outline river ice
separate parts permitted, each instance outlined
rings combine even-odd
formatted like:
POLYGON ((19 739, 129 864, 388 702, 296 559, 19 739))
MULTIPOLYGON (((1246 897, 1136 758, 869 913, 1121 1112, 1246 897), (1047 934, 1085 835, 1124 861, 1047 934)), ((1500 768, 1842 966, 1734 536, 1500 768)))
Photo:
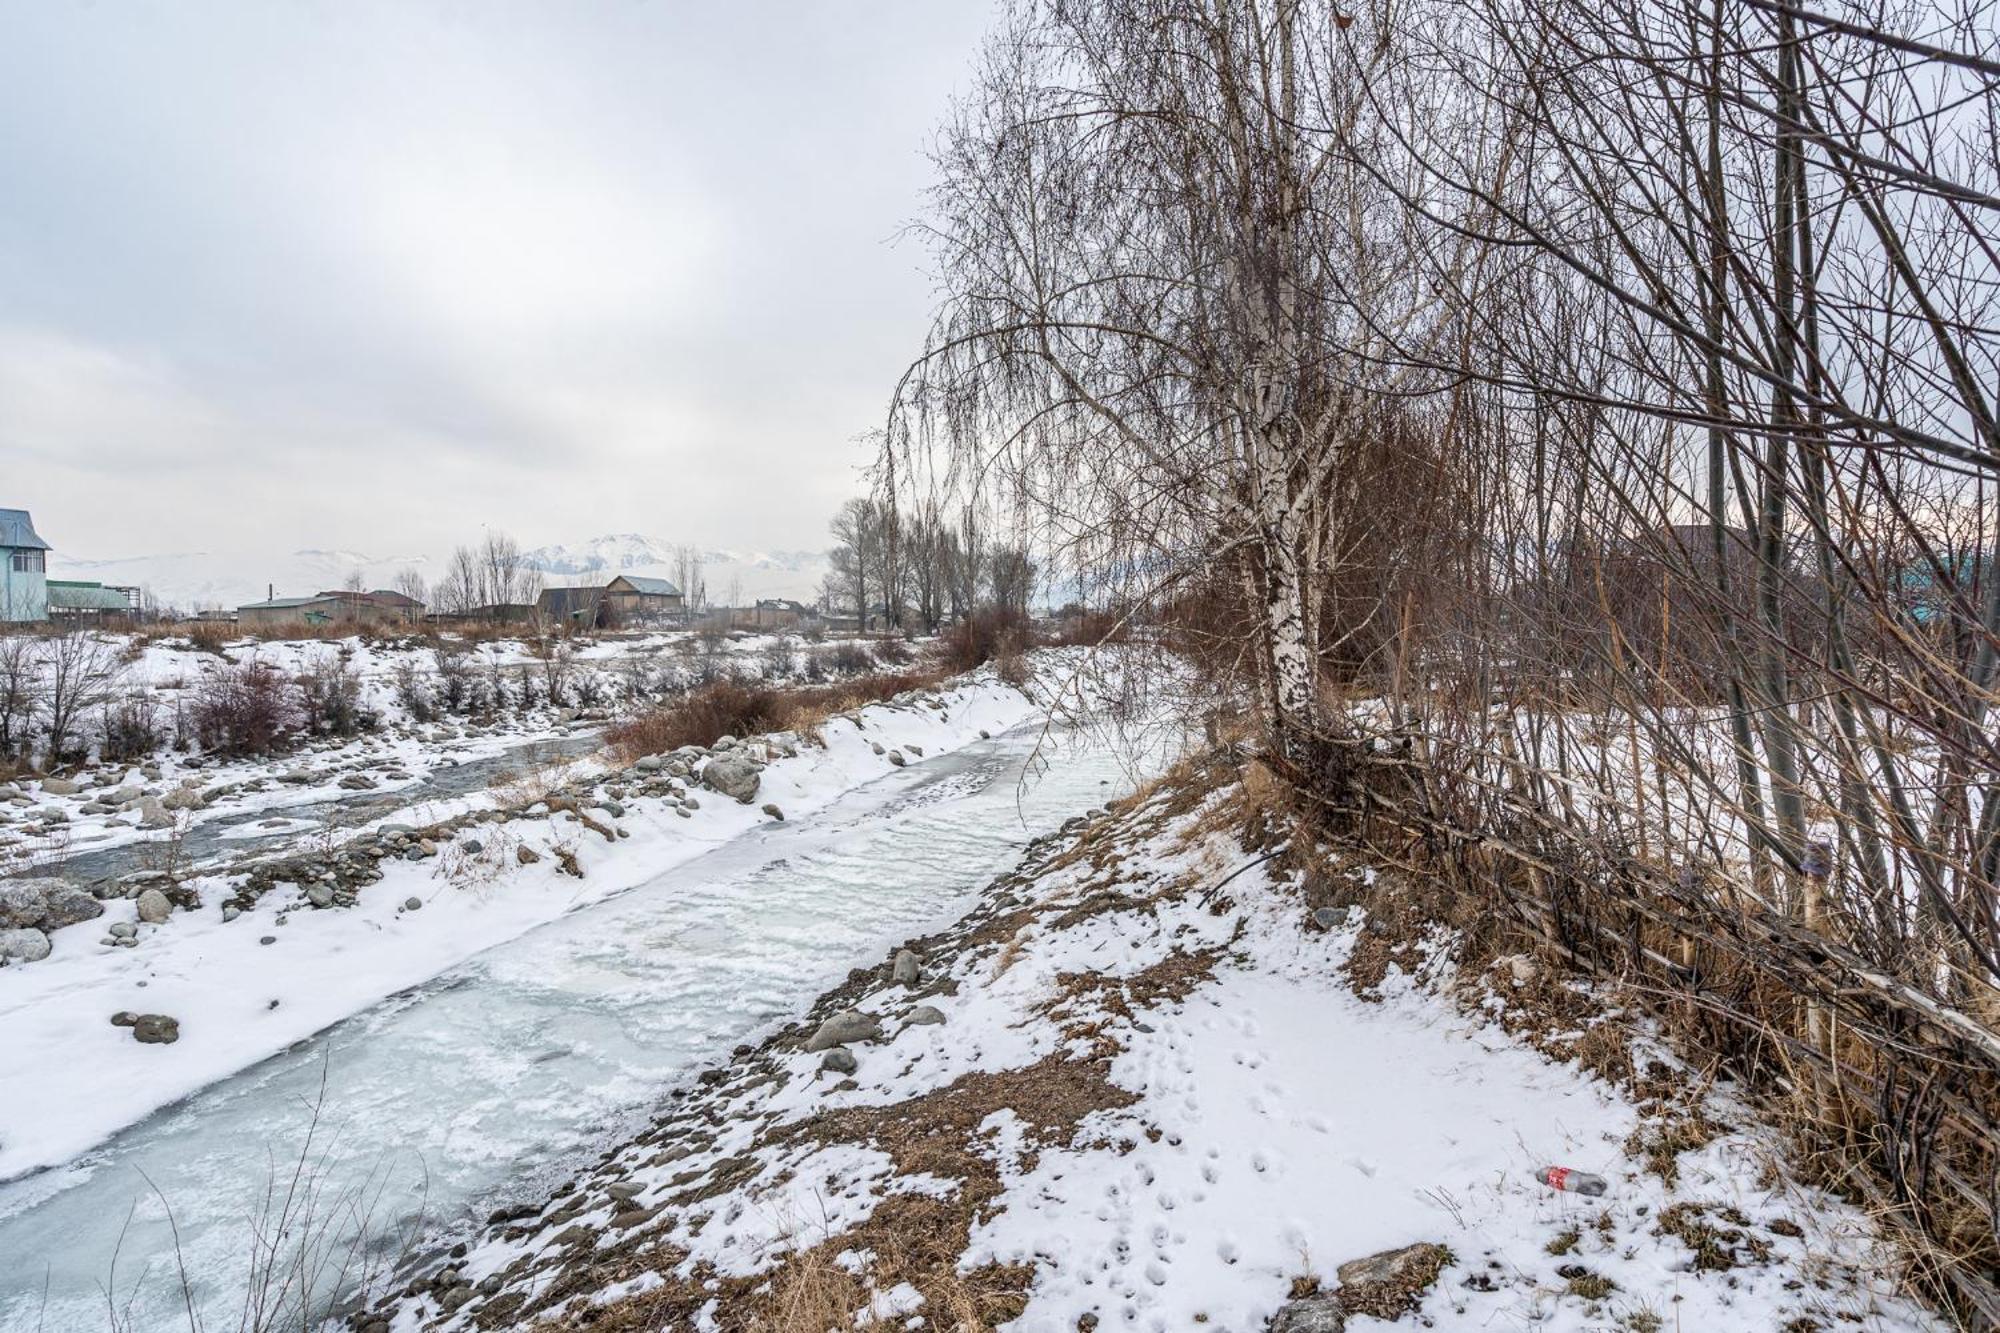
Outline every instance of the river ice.
POLYGON ((67 1164, 0 1187, 0 1329, 101 1330, 110 1322, 144 1330, 188 1327, 178 1271, 183 1264, 204 1327, 236 1323, 259 1218, 272 1218, 303 1159, 317 1215, 366 1213, 378 1247, 393 1247, 417 1225, 445 1232, 543 1188, 609 1140, 694 1065, 724 1053, 900 940, 956 916, 1031 837, 1129 786, 1132 757, 1094 740, 1043 744, 1035 724, 880 777, 798 823, 757 826, 624 894, 566 914, 168 1107, 67 1164))

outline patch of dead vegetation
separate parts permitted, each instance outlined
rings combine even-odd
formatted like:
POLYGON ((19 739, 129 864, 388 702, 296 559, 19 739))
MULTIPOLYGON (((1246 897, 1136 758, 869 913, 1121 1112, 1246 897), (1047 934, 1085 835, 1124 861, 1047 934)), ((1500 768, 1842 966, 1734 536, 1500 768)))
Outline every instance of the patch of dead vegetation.
POLYGON ((1342 1312, 1350 1316, 1369 1316, 1391 1322, 1418 1309, 1425 1295, 1436 1282, 1440 1274, 1456 1260, 1453 1252, 1445 1246, 1427 1243, 1411 1247, 1399 1264, 1394 1278, 1363 1283, 1343 1284, 1338 1293, 1342 1312))
POLYGON ((1675 1186, 1679 1179, 1678 1159, 1683 1153, 1700 1149, 1727 1132, 1727 1127, 1713 1120, 1697 1107, 1666 1109, 1657 1117, 1641 1124, 1628 1138, 1624 1146, 1626 1151, 1643 1162, 1647 1170, 1658 1177, 1669 1187, 1675 1186))
POLYGON ((1140 1011, 1182 1002, 1201 986, 1214 979, 1216 966, 1228 953, 1222 947, 1208 946, 1193 950, 1174 949, 1167 957, 1134 973, 1121 976, 1095 972, 1066 972, 1056 975, 1056 994, 1037 1007, 1040 1014, 1058 1024, 1069 1040, 1086 1042, 1092 1054, 1106 1059, 1123 1048, 1111 1031, 1115 1023, 1129 1027, 1140 1011))
MULTIPOLYGON (((641 1233, 561 1267, 556 1280, 531 1303, 506 1306, 506 1315, 538 1333, 620 1333, 694 1327, 696 1313, 713 1302, 707 1316, 721 1333, 815 1333, 855 1326, 856 1312, 868 1310, 874 1294, 906 1283, 924 1295, 926 1317, 937 1326, 982 1333, 1021 1316, 1034 1273, 1031 1266, 991 1264, 960 1271, 973 1227, 988 1217, 1002 1189, 998 1164, 987 1149, 980 1127, 997 1111, 1011 1111, 1025 1129, 1029 1167, 1038 1148, 1076 1146, 1082 1121, 1093 1112, 1131 1106, 1138 1098, 1108 1082, 1108 1061, 1050 1057, 1020 1070, 967 1074, 944 1088, 889 1106, 838 1108, 775 1129, 758 1144, 758 1150, 843 1143, 869 1146, 888 1155, 898 1176, 921 1174, 958 1183, 951 1195, 892 1193, 879 1202, 865 1221, 790 1252, 766 1272, 750 1277, 723 1276, 701 1263, 679 1276, 687 1252, 641 1233), (649 1291, 600 1304, 577 1299, 651 1272, 663 1280, 649 1291), (871 1256, 864 1270, 837 1262, 848 1251, 871 1256)), ((717 1172, 699 1193, 714 1198, 718 1180, 737 1188, 756 1172, 752 1165, 717 1172)), ((748 1153, 723 1163, 755 1164, 748 1153)))
POLYGON ((1694 1254, 1694 1268, 1698 1271, 1722 1272, 1748 1264, 1762 1264, 1769 1261, 1773 1247, 1769 1241, 1748 1234, 1740 1214, 1712 1214, 1709 1206, 1694 1202, 1683 1202, 1663 1210, 1657 1220, 1656 1234, 1675 1237, 1683 1242, 1694 1254), (1721 1224, 1710 1220, 1711 1216, 1721 1217, 1721 1224))
POLYGON ((1350 986, 1361 999, 1376 1000, 1392 966, 1412 973, 1423 956, 1426 934, 1437 924, 1451 925, 1456 921, 1455 896, 1435 880, 1386 870, 1354 895, 1365 912, 1364 923, 1342 966, 1350 986))

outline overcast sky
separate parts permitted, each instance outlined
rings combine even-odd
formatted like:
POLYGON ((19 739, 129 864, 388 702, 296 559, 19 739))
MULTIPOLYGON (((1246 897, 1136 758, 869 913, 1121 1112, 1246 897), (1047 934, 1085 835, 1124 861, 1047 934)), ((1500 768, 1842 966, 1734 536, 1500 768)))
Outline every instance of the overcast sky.
POLYGON ((58 551, 89 559, 175 552, 341 547, 380 556, 445 548, 491 524, 534 546, 623 530, 733 547, 823 547, 827 515, 850 491, 893 380, 921 340, 932 298, 921 247, 894 234, 920 210, 930 133, 969 74, 991 0, 725 0, 240 0, 0 0, 0 506, 26 506, 58 551))

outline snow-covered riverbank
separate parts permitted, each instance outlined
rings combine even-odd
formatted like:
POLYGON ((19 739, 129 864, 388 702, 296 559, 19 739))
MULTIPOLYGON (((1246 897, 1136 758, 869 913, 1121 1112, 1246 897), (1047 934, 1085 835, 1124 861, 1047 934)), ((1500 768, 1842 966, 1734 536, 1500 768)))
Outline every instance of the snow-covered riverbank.
MULTIPOLYGON (((411 1287, 358 1322, 365 1333, 497 1327, 690 1329, 1003 1327, 1040 1333, 1113 1328, 1308 1333, 1382 1328, 1608 1330, 1942 1330, 1944 1326, 1896 1290, 1896 1259, 1862 1212, 1795 1179, 1777 1133, 1642 1037, 1625 1037, 1657 1090, 1643 1096, 1534 1049, 1494 1022, 1512 983, 1453 977, 1440 952, 1415 942, 1364 987, 1347 968, 1371 926, 1365 907, 1321 908, 1297 886, 1267 876, 1228 763, 1215 763, 1036 847, 956 925, 856 974, 758 1049, 720 1060, 616 1154, 494 1222, 469 1251, 431 1255, 411 1287), (1609 1183, 1602 1198, 1550 1190, 1535 1174, 1548 1165, 1596 1173, 1609 1183)), ((1371 869, 1329 866, 1365 900, 1371 869)))
MULTIPOLYGON (((486 949, 583 905, 626 891, 767 821, 766 804, 797 820, 891 769, 893 762, 946 753, 1037 716, 1038 705, 989 673, 920 702, 875 706, 826 724, 823 745, 806 744, 764 766, 752 805, 704 791, 695 802, 628 794, 615 816, 600 807, 584 814, 615 835, 608 843, 571 815, 494 825, 480 837, 463 834, 436 855, 380 860, 381 879, 341 910, 316 910, 306 886, 284 885, 239 913, 224 906, 225 884, 212 876, 181 887, 203 904, 156 925, 140 922, 136 900, 112 900, 104 917, 58 932, 51 958, 0 970, 0 1067, 9 1071, 8 1095, 0 1100, 0 1180, 64 1161, 146 1114, 486 949), (119 1012, 167 1014, 179 1021, 179 1040, 170 1046, 140 1046, 109 1018, 119 1012), (102 943, 112 926, 132 927, 138 948, 102 943), (572 857, 583 877, 566 872, 562 857, 572 857)), ((487 792, 428 808, 432 821, 487 810, 535 794, 487 792)), ((536 776, 543 783, 617 779, 602 761, 582 760, 562 773, 536 776)), ((330 835, 336 844, 367 834, 365 827, 330 835)))
POLYGON ((182 1263, 204 1316, 234 1322, 254 1228, 272 1222, 263 1193, 271 1171, 306 1161, 322 1212, 367 1208, 374 1238, 445 1234, 578 1168, 607 1136, 633 1132, 664 1088, 733 1043, 748 1039, 896 941, 954 918, 987 877, 1010 864, 1028 839, 1117 791, 1164 754, 1041 730, 1039 707, 985 674, 961 686, 828 725, 828 745, 766 766, 758 797, 785 802, 783 822, 707 792, 687 818, 627 793, 621 816, 585 809, 627 837, 571 832, 584 880, 549 872, 552 855, 501 880, 456 883, 437 858, 391 863, 353 908, 305 913, 295 901, 284 928, 248 914, 224 926, 213 909, 189 914, 188 967, 129 970, 123 994, 98 989, 92 968, 46 996, 84 1001, 72 1048, 88 1056, 49 1071, 75 1091, 96 1076, 68 1065, 108 1065, 150 1078, 214 1028, 224 1036, 201 1060, 211 1068, 275 1046, 281 1014, 318 1006, 322 989, 353 1005, 391 982, 377 962, 386 957, 411 975, 457 959, 470 944, 526 922, 525 930, 189 1096, 57 1166, 0 1185, 0 1250, 15 1259, 0 1275, 0 1328, 101 1329, 107 1286, 141 1315, 135 1327, 179 1327, 182 1263), (165 992, 188 1000, 180 1043, 145 1047, 106 1022, 107 1004, 156 1003, 165 992), (415 912, 393 910, 413 888, 426 904, 415 912))

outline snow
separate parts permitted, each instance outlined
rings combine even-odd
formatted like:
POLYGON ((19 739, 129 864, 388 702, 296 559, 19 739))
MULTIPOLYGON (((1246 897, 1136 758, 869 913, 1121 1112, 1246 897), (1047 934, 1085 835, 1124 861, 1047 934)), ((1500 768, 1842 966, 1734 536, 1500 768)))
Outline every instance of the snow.
MULTIPOLYGON (((66 797, 35 791, 35 807, 18 820, 0 807, 0 870, 12 872, 135 843, 173 843, 198 826, 264 812, 322 804, 345 797, 340 778, 363 772, 381 793, 418 788, 452 766, 488 760, 538 742, 565 743, 589 723, 569 718, 575 709, 545 702, 520 707, 521 681, 541 668, 525 641, 504 639, 467 646, 467 664, 481 690, 496 679, 513 682, 514 702, 480 712, 481 719, 443 714, 429 723, 413 718, 403 696, 402 679, 413 674, 435 696, 440 686, 432 648, 419 639, 242 640, 218 653, 197 649, 180 640, 103 635, 128 660, 115 692, 148 696, 167 742, 173 740, 174 720, 185 717, 210 674, 255 660, 289 678, 337 663, 356 678, 359 706, 378 720, 374 729, 346 739, 321 738, 300 751, 229 762, 162 746, 144 761, 160 772, 156 792, 189 782, 206 791, 233 788, 208 804, 175 820, 173 829, 143 830, 138 810, 88 815, 84 807, 123 782, 147 782, 136 768, 105 766, 98 775, 105 783, 66 797), (45 812, 61 816, 51 825, 34 822, 45 812)), ((596 700, 598 711, 639 706, 687 687, 705 666, 697 634, 678 630, 636 635, 608 635, 577 645, 570 698, 596 700)), ((717 650, 730 671, 747 677, 761 674, 778 635, 743 634, 726 638, 717 650)), ((92 710, 83 722, 87 733, 101 724, 101 710, 92 710)), ((239 825, 233 838, 269 836, 239 825)))
MULTIPOLYGON (((774 1081, 736 1063, 740 1087, 678 1109, 686 1124, 717 1126, 703 1150, 653 1163, 659 1142, 701 1143, 672 1127, 613 1156, 596 1178, 630 1181, 661 1209, 658 1254, 688 1250, 674 1277, 776 1272, 789 1253, 841 1240, 889 1194, 921 1187, 949 1198, 955 1181, 890 1176, 876 1143, 790 1134, 844 1108, 901 1106, 979 1075, 1110 1053, 1104 1076, 1133 1102, 1087 1113, 1065 1141, 1051 1142, 1021 1102, 998 1107, 972 1131, 971 1145, 997 1170, 1002 1192, 977 1211, 958 1272, 1020 1262, 1033 1270, 1019 1333, 1067 1333, 1081 1326, 1257 1333, 1301 1283, 1332 1291, 1340 1264, 1418 1242, 1446 1246, 1452 1258, 1421 1303, 1421 1325, 1444 1330, 1765 1329, 1838 1326, 1892 1333, 1945 1328, 1895 1289, 1896 1261, 1861 1212, 1790 1177, 1781 1140, 1720 1088, 1696 1099, 1727 1128, 1704 1147, 1681 1154, 1673 1184, 1648 1171, 1626 1140, 1655 1114, 1622 1089, 1520 1042, 1490 1020, 1491 1008, 1457 1003, 1458 979, 1440 949, 1391 972, 1374 1000, 1355 994, 1340 969, 1366 914, 1337 932, 1306 931, 1300 900, 1259 867, 1235 879, 1213 911, 1197 891, 1242 866, 1249 855, 1223 836, 1191 832, 1200 811, 1075 859, 1040 853, 1056 869, 988 891, 1028 897, 1034 919, 1000 940, 973 931, 920 996, 886 984, 840 1000, 885 1019, 886 1039, 857 1047, 859 1070, 838 1084, 819 1074, 817 1057, 782 1042, 768 1049, 774 1081), (1768 1256, 1710 1272, 1663 1219, 1670 1209, 1698 1209, 1768 1256), (1162 971, 1213 956, 1180 997, 1109 1005, 1103 997, 1162 971), (676 1205, 673 1183, 749 1157, 756 1169, 725 1192, 676 1205), (1548 1190, 1534 1174, 1548 1164, 1592 1170, 1612 1182, 1601 1200, 1548 1190), (896 1021, 918 998, 945 1011, 943 1026, 907 1026, 896 1021)), ((878 1274, 875 1251, 853 1243, 838 1248, 838 1266, 873 1288, 880 1317, 893 1324, 920 1290, 878 1274)), ((469 1281, 503 1272, 523 1256, 559 1264, 542 1229, 520 1241, 489 1237, 467 1259, 469 1281)), ((397 1329, 429 1328, 437 1308, 419 1300, 399 1307, 397 1329)), ((1353 1331, 1412 1326, 1354 1314, 1353 1331)), ((544 1225, 603 1224, 601 1209, 544 1225)), ((1672 1063, 1640 1033, 1635 1056, 1672 1063)))
MULTIPOLYGON (((133 950, 67 948, 46 963, 0 973, 0 1060, 11 1073, 0 1107, 0 1149, 15 1180, 0 1186, 0 1252, 22 1258, 0 1269, 0 1328, 30 1317, 51 1333, 100 1327, 108 1258, 129 1213, 116 1287, 160 1319, 169 1318, 177 1246, 204 1292, 225 1310, 270 1160, 287 1165, 312 1123, 328 1146, 312 1151, 317 1191, 372 1200, 378 1229, 460 1225, 574 1168, 696 1062, 771 1023, 861 959, 957 913, 987 875, 1009 863, 1025 840, 1124 781, 1123 755, 1041 742, 1036 705, 987 673, 919 704, 879 705, 826 727, 828 744, 770 764, 758 797, 783 803, 786 823, 706 793, 692 820, 629 799, 616 844, 552 821, 481 826, 572 840, 588 876, 582 882, 498 857, 506 872, 463 877, 447 861, 394 862, 351 910, 309 912, 283 887, 228 925, 213 906, 177 915, 133 950), (105 1019, 118 1008, 175 1013, 184 1033, 175 1046, 141 1047, 105 1019), (925 748, 905 769, 872 752, 876 742, 925 748), (1051 761, 1036 780, 1027 759, 1038 750, 1051 761)), ((832 1214, 803 1194, 786 1206, 745 1213, 734 1252, 744 1255, 832 1214)), ((948 1190, 953 1183, 904 1177, 898 1190, 948 1190)), ((868 1158, 845 1153, 827 1168, 861 1172, 868 1158)))
MULTIPOLYGON (((556 824, 513 824, 543 854, 560 838, 573 847, 587 874, 581 881, 562 875, 552 855, 529 867, 499 857, 478 882, 459 887, 440 881, 437 863, 384 861, 385 879, 364 891, 356 908, 277 921, 304 905, 291 891, 274 892, 233 922, 223 922, 218 891, 206 906, 159 927, 141 926, 142 946, 131 951, 84 942, 117 920, 137 920, 131 900, 110 902, 105 918, 58 934, 61 949, 38 965, 0 969, 0 1069, 36 1071, 33 1078, 13 1079, 0 1111, 0 1180, 67 1160, 127 1124, 390 995, 585 904, 632 889, 765 821, 760 804, 774 801, 792 818, 802 818, 886 771, 871 745, 920 745, 933 756, 1022 723, 1036 710, 1026 696, 990 677, 944 694, 945 711, 874 706, 861 713, 863 727, 837 718, 825 728, 825 743, 767 767, 754 807, 709 794, 692 820, 640 801, 623 825, 632 836, 616 848, 556 824), (171 1013, 183 1023, 179 1043, 146 1051, 143 1075, 130 1061, 131 1036, 105 1020, 118 1010, 171 1013), (412 895, 426 904, 418 913, 401 906, 412 895)), ((494 800, 491 794, 430 806, 433 818, 494 800)))

